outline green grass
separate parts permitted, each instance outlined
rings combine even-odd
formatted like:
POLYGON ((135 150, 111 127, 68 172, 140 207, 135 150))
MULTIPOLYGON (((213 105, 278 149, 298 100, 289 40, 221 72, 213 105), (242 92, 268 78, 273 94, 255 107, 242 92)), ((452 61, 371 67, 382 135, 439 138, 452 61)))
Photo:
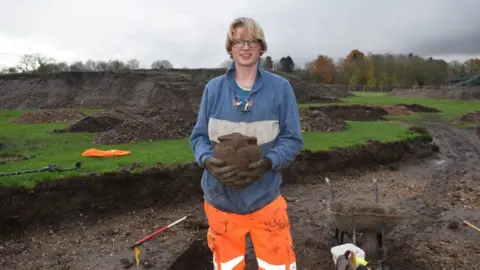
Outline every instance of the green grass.
MULTIPOLYGON (((2 128, 0 132, 0 141, 6 142, 7 148, 1 151, 1 155, 6 156, 10 155, 35 156, 31 159, 12 162, 0 166, 0 172, 11 172, 35 169, 39 169, 52 163, 60 168, 73 167, 77 161, 81 161, 85 172, 105 172, 114 170, 124 166, 128 166, 135 162, 141 163, 145 167, 159 163, 169 163, 186 162, 194 160, 187 138, 180 140, 145 142, 140 142, 135 144, 113 145, 106 146, 92 144, 95 134, 87 133, 48 133, 54 129, 63 128, 69 123, 29 124, 15 124, 10 121, 21 115, 25 110, 0 110, 0 124, 2 128), (84 157, 80 154, 87 149, 93 147, 104 150, 111 149, 131 150, 131 155, 122 157, 100 158, 84 157)), ((408 132, 407 126, 386 122, 354 122, 348 121, 349 131, 322 133, 308 132, 304 133, 305 148, 313 151, 326 150, 335 147, 344 147, 361 144, 368 139, 377 139, 384 142, 404 139, 415 135, 408 132)), ((9 186, 32 186, 40 181, 57 179, 66 176, 79 175, 74 171, 55 173, 44 172, 4 177, 0 177, 0 185, 9 186)), ((96 110, 85 110, 90 113, 96 110)))
MULTIPOLYGON (((60 168, 72 167, 76 162, 81 161, 85 173, 92 172, 103 172, 112 171, 124 166, 129 166, 136 161, 146 167, 160 163, 181 163, 194 160, 187 138, 180 140, 145 142, 139 142, 135 144, 113 145, 106 146, 91 144, 96 134, 86 133, 70 133, 54 134, 49 132, 55 129, 64 128, 69 123, 57 123, 29 125, 10 122, 28 110, 0 110, 0 142, 6 142, 7 148, 0 152, 0 157, 13 155, 30 156, 36 156, 31 159, 12 162, 0 166, 0 172, 10 172, 37 169, 53 164, 60 168), (87 149, 95 147, 103 150, 112 149, 130 150, 132 155, 122 157, 100 158, 84 157, 80 154, 87 149)), ((314 151, 327 150, 332 148, 345 147, 361 144, 370 139, 375 139, 384 142, 407 139, 417 135, 408 131, 408 125, 391 122, 363 122, 347 121, 349 127, 348 131, 334 132, 304 132, 305 148, 314 151)), ((356 92, 357 96, 346 98, 339 103, 344 105, 353 104, 390 105, 402 103, 411 104, 416 103, 424 106, 436 108, 443 112, 438 114, 445 120, 452 120, 460 115, 480 109, 480 101, 452 100, 442 100, 396 97, 389 96, 385 93, 356 92)), ((0 177, 0 185, 9 186, 21 185, 26 186, 32 186, 40 181, 57 179, 66 176, 79 175, 74 171, 55 173, 44 172, 6 177, 0 177)), ((424 114, 417 113, 409 116, 389 116, 388 119, 412 124, 420 122, 424 114)), ((97 112, 102 109, 81 109, 83 113, 89 114, 97 112)), ((325 105, 329 104, 303 104, 299 107, 325 105)), ((469 127, 468 123, 462 126, 469 127)))

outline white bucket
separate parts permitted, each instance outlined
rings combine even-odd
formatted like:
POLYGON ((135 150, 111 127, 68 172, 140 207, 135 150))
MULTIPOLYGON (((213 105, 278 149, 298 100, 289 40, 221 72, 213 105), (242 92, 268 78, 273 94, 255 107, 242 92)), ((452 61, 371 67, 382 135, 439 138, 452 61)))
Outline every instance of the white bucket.
POLYGON ((356 246, 351 243, 348 243, 340 245, 331 248, 331 252, 333 257, 334 264, 335 266, 339 257, 344 255, 345 252, 349 250, 350 251, 355 253, 357 257, 364 259, 365 259, 365 252, 360 248, 356 246))

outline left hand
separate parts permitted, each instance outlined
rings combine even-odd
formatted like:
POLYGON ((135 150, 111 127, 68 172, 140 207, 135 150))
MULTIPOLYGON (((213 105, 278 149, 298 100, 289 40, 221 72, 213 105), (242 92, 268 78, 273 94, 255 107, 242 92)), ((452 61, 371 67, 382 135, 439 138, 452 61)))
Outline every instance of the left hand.
POLYGON ((237 176, 242 178, 245 187, 255 180, 259 178, 266 172, 272 168, 272 161, 268 158, 263 158, 258 161, 249 164, 249 170, 247 171, 238 171, 237 176))

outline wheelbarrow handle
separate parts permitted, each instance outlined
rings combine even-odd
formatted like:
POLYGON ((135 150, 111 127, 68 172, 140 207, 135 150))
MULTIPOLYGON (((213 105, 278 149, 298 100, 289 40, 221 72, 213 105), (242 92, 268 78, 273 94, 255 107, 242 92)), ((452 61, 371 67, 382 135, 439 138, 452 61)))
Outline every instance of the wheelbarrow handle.
POLYGON ((372 180, 374 181, 374 186, 375 198, 375 202, 378 203, 379 203, 379 194, 378 187, 378 183, 376 179, 372 180))

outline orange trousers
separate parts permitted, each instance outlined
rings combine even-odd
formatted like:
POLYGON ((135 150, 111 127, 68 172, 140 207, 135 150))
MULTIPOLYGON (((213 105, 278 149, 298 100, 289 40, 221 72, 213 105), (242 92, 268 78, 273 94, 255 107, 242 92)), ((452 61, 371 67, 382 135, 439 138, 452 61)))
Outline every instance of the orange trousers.
POLYGON ((263 270, 296 270, 296 262, 290 230, 289 220, 287 214, 287 203, 283 197, 279 197, 263 208, 250 214, 242 215, 224 212, 217 209, 206 202, 204 203, 205 211, 209 225, 209 229, 207 235, 208 245, 213 254, 213 262, 215 270, 243 270, 245 266, 246 240, 246 234, 249 233, 252 240, 259 268, 263 270))

